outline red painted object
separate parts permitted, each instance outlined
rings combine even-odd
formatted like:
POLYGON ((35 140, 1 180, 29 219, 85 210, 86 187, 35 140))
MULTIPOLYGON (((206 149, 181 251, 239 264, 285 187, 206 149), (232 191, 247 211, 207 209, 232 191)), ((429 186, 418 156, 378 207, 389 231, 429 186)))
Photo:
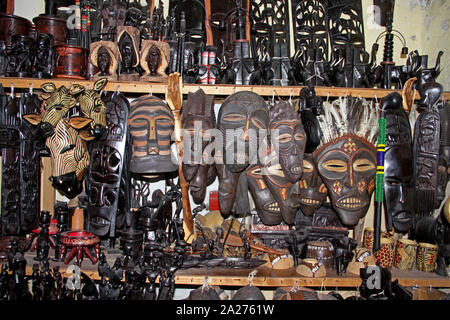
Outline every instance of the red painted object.
POLYGON ((209 207, 209 211, 211 211, 220 210, 219 201, 218 195, 219 195, 218 191, 212 191, 210 192, 209 207))
POLYGON ((69 264, 70 261, 76 256, 77 265, 80 266, 83 260, 85 254, 93 264, 97 263, 99 257, 100 249, 100 242, 99 237, 89 232, 83 231, 66 231, 61 234, 61 254, 63 258, 65 264, 69 264), (70 251, 67 257, 65 256, 70 249, 70 251))

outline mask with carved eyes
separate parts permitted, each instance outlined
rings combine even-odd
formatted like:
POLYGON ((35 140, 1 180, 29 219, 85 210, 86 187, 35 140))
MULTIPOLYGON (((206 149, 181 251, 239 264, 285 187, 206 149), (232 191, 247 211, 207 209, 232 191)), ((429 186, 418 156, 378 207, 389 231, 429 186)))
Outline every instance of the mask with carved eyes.
POLYGON ((218 116, 217 128, 222 136, 220 151, 216 149, 216 165, 219 182, 219 197, 220 209, 223 216, 229 215, 235 202, 236 192, 240 174, 247 168, 252 161, 256 162, 258 148, 263 137, 267 134, 268 118, 268 110, 267 105, 262 97, 252 92, 246 91, 242 91, 233 94, 225 100, 220 109, 218 116))
POLYGON ((438 183, 439 152, 440 128, 440 116, 438 112, 432 111, 427 109, 421 112, 415 123, 413 145, 413 154, 415 190, 414 202, 415 213, 420 216, 429 215, 434 209, 436 201, 436 190, 438 183))
POLYGON ((183 132, 183 139, 184 147, 182 168, 185 179, 189 182, 189 189, 195 203, 199 204, 203 202, 206 194, 206 187, 214 181, 216 176, 216 170, 213 161, 214 154, 208 154, 207 147, 213 143, 213 138, 210 130, 215 128, 215 119, 213 97, 207 95, 201 89, 194 93, 189 93, 187 101, 183 108, 182 116, 183 132))
POLYGON ((171 137, 174 130, 174 118, 170 109, 165 102, 154 96, 147 95, 133 101, 131 105, 131 110, 128 117, 128 126, 131 138, 132 146, 132 155, 130 163, 130 171, 139 174, 156 174, 176 171, 178 167, 176 158, 171 149, 171 137))
POLYGON ((276 225, 280 224, 283 220, 278 203, 273 196, 264 180, 261 169, 259 165, 255 164, 256 165, 250 165, 246 170, 247 179, 248 183, 248 187, 255 204, 255 208, 260 219, 266 225, 276 225))
POLYGON ((298 181, 302 174, 303 163, 302 163, 306 140, 306 134, 304 130, 300 116, 288 102, 280 101, 270 110, 270 117, 269 126, 271 137, 272 148, 278 152, 279 161, 285 177, 289 182, 294 183, 298 181))
POLYGON ((124 95, 110 92, 103 98, 106 108, 106 120, 108 132, 105 140, 91 142, 91 156, 87 180, 86 181, 88 199, 89 231, 99 236, 109 235, 111 237, 115 237, 116 228, 120 228, 124 221, 125 216, 118 207, 121 194, 121 184, 123 176, 123 171, 127 169, 127 165, 124 161, 126 150, 127 122, 129 107, 128 101, 124 95))
POLYGON ((223 160, 226 167, 232 172, 242 172, 249 164, 251 160, 256 159, 256 152, 260 141, 267 132, 268 116, 268 110, 267 105, 262 97, 252 92, 246 91, 241 91, 233 94, 226 99, 222 105, 219 112, 217 127, 221 132, 223 136, 223 160))
POLYGON ((370 198, 375 186, 376 162, 376 148, 366 140, 353 134, 347 134, 339 138, 331 141, 318 148, 313 154, 313 158, 319 173, 328 191, 331 201, 333 207, 336 211, 344 225, 351 227, 355 226, 362 217, 364 217, 370 204, 370 198))
POLYGON ((299 206, 302 211, 306 216, 310 216, 312 214, 323 205, 327 198, 328 191, 324 183, 317 170, 313 159, 312 154, 305 153, 303 160, 303 175, 298 183, 299 187, 299 194, 298 196, 299 206))
POLYGON ((405 112, 402 105, 402 96, 398 93, 392 93, 382 99, 381 106, 382 110, 385 110, 385 117, 387 122, 386 133, 386 143, 384 167, 385 171, 384 200, 384 207, 387 214, 387 224, 392 224, 397 232, 406 232, 412 227, 413 219, 413 213, 411 209, 413 193, 412 136, 408 117, 405 112))

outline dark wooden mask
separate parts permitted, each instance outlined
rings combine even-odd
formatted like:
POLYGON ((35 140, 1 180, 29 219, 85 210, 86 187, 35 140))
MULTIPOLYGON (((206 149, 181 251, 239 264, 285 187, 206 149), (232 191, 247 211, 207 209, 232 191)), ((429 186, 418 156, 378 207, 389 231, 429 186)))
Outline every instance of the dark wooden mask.
POLYGON ((109 235, 111 237, 115 236, 116 227, 120 227, 124 220, 124 215, 117 214, 121 212, 118 208, 122 178, 122 171, 127 167, 124 163, 126 148, 128 111, 130 107, 128 101, 124 95, 110 92, 102 99, 106 106, 106 113, 107 135, 104 141, 94 141, 91 145, 91 157, 89 166, 89 170, 86 182, 88 199, 88 209, 90 231, 99 236, 109 235))
POLYGON ((412 136, 408 117, 402 106, 402 96, 397 93, 393 93, 382 99, 381 103, 381 107, 384 112, 387 121, 386 136, 385 163, 385 180, 384 193, 385 197, 384 204, 388 223, 392 222, 394 227, 397 232, 407 232, 412 226, 413 220, 412 201, 413 193, 412 136))
POLYGON ((299 194, 298 196, 299 206, 302 211, 306 216, 310 216, 312 214, 323 205, 327 198, 328 191, 323 181, 318 172, 313 159, 312 154, 306 153, 305 152, 303 160, 303 174, 299 182, 299 194))
POLYGON ((206 187, 214 181, 216 176, 216 172, 214 162, 214 154, 209 154, 209 158, 203 157, 206 148, 214 142, 213 138, 211 134, 211 129, 215 129, 216 123, 214 109, 213 96, 207 96, 201 89, 196 92, 188 94, 188 99, 183 107, 182 116, 184 152, 184 157, 182 167, 183 173, 185 178, 189 183, 190 192, 195 203, 199 204, 203 202, 206 194, 206 187))
POLYGON ((349 133, 318 148, 313 154, 314 161, 328 191, 333 207, 336 211, 344 225, 349 226, 355 226, 361 218, 365 216, 370 204, 370 198, 375 186, 376 163, 376 148, 366 140, 354 134, 349 133))
POLYGON ((220 109, 218 117, 217 128, 222 135, 222 146, 221 150, 215 150, 219 153, 216 157, 216 165, 219 181, 219 202, 222 215, 227 216, 230 214, 235 200, 237 185, 241 174, 253 160, 256 164, 256 153, 263 135, 267 133, 268 119, 268 111, 267 106, 263 98, 253 92, 245 91, 241 91, 233 94, 225 100, 220 109))

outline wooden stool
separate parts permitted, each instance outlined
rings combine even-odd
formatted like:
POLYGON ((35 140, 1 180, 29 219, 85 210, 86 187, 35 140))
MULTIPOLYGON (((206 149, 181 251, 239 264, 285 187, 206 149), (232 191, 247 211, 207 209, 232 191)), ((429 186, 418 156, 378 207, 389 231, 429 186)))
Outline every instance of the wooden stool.
POLYGON ((93 265, 98 262, 100 250, 100 241, 98 236, 84 230, 84 211, 80 208, 75 208, 72 220, 72 230, 61 233, 61 255, 65 264, 68 264, 76 255, 77 265, 80 267, 85 254, 91 261, 93 265), (66 255, 70 249, 67 259, 66 255))

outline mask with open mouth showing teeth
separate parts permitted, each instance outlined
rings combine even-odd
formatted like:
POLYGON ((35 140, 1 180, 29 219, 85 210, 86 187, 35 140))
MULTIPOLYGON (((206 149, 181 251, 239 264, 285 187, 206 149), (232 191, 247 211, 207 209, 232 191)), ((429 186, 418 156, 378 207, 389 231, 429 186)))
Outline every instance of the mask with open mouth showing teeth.
POLYGON ((91 147, 92 148, 88 174, 86 181, 86 188, 89 201, 88 200, 89 231, 99 236, 104 236, 115 237, 116 231, 125 223, 125 215, 119 207, 119 203, 123 195, 121 191, 121 183, 123 183, 123 172, 128 169, 126 158, 127 147, 126 145, 128 112, 130 107, 128 101, 124 95, 111 92, 109 91, 103 99, 106 106, 106 121, 108 133, 106 139, 92 142, 91 147))
POLYGON ((354 227, 360 219, 364 217, 370 205, 370 199, 375 186, 376 162, 376 151, 375 144, 378 131, 376 108, 364 99, 355 99, 351 97, 337 99, 332 104, 324 103, 324 114, 319 117, 319 121, 323 135, 321 141, 322 145, 312 154, 318 171, 324 182, 334 208, 345 226, 354 227))
POLYGON ((299 190, 298 199, 300 208, 305 215, 309 216, 322 206, 322 204, 327 200, 328 191, 326 187, 315 166, 313 159, 312 154, 305 153, 303 161, 303 174, 300 181, 298 182, 299 186, 299 190))
POLYGON ((283 220, 278 203, 274 198, 263 178, 262 173, 260 166, 256 164, 257 165, 250 165, 246 170, 247 179, 248 183, 248 187, 255 204, 255 208, 260 219, 266 225, 276 225, 280 224, 283 220))
POLYGON ((255 93, 248 91, 242 91, 233 94, 226 99, 221 106, 218 116, 217 129, 222 133, 222 150, 216 150, 216 165, 219 183, 219 202, 221 214, 226 218, 230 215, 236 199, 236 193, 238 181, 241 174, 257 157, 257 149, 263 136, 267 135, 268 117, 268 108, 263 98, 255 93))
POLYGON ((294 224, 298 203, 295 191, 290 191, 291 186, 298 182, 303 172, 303 156, 305 148, 306 136, 299 114, 295 110, 288 102, 280 101, 270 111, 269 118, 270 116, 269 126, 271 138, 271 144, 267 148, 263 148, 259 154, 260 167, 263 173, 263 178, 268 187, 279 206, 284 221, 288 224, 294 224))
POLYGON ((207 131, 216 127, 216 123, 214 109, 213 96, 207 96, 201 89, 194 93, 189 93, 186 103, 183 107, 182 115, 183 133, 185 135, 183 139, 184 147, 184 156, 182 168, 185 179, 189 182, 189 189, 195 203, 200 204, 204 201, 206 192, 206 187, 214 181, 216 176, 216 171, 213 159, 214 154, 209 155, 211 159, 204 158, 203 154, 206 148, 213 142, 213 138, 207 131))

